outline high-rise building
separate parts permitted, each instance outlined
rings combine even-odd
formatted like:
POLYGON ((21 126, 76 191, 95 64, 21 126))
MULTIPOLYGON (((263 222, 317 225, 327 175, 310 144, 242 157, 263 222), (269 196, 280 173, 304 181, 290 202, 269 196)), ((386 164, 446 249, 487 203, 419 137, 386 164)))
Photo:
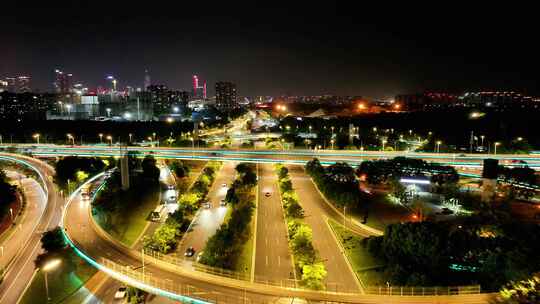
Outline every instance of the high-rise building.
POLYGON ((230 111, 238 106, 237 99, 237 90, 235 84, 230 82, 217 82, 215 86, 216 96, 216 107, 220 110, 230 111))
POLYGON ((55 80, 54 85, 56 93, 64 95, 70 94, 72 91, 73 78, 73 74, 69 73, 64 73, 63 71, 56 69, 55 72, 55 80))
POLYGON ((8 83, 8 82, 2 79, 0 79, 0 92, 7 91, 8 83))
POLYGON ((6 90, 9 92, 16 93, 17 91, 17 78, 15 77, 7 77, 5 78, 6 86, 6 90))
POLYGON ((193 75, 192 80, 193 87, 192 88, 192 95, 193 99, 205 99, 207 98, 206 93, 206 81, 203 81, 203 86, 200 86, 199 83, 199 79, 197 75, 193 75))
POLYGON ((145 70, 144 85, 144 90, 147 90, 150 85, 151 87, 151 78, 149 74, 148 70, 145 70))
POLYGON ((31 91, 30 84, 30 77, 28 76, 18 76, 17 79, 17 92, 20 93, 24 93, 29 92, 31 91))

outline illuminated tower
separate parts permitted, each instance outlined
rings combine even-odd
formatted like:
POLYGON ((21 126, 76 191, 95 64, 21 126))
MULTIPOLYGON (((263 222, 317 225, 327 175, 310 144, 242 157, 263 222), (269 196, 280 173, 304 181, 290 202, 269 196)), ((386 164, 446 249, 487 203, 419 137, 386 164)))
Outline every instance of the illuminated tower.
POLYGON ((151 84, 151 80, 150 76, 147 69, 146 71, 145 69, 144 85, 144 90, 147 90, 148 88, 151 84))
POLYGON ((193 91, 196 92, 198 87, 198 77, 197 75, 193 75, 193 91))
POLYGON ((207 97, 207 88, 206 81, 204 81, 203 86, 203 98, 206 99, 207 97))

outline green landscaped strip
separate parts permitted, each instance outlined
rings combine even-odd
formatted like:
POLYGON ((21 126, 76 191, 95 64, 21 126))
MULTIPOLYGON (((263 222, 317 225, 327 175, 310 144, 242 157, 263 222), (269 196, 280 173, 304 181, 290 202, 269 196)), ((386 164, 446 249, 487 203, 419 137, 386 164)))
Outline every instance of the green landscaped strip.
POLYGON ((383 271, 384 264, 379 260, 370 255, 366 248, 361 245, 361 242, 364 238, 352 232, 332 219, 328 219, 328 220, 333 232, 345 251, 345 253, 355 273, 365 286, 385 285, 388 280, 385 277, 383 271))
MULTIPOLYGON (((74 293, 86 283, 98 270, 76 255, 74 251, 69 251, 69 257, 75 266, 74 270, 70 272, 67 272, 63 269, 59 269, 52 271, 48 274, 48 280, 49 294, 52 300, 48 303, 58 303, 62 302, 74 293)), ((28 288, 21 299, 20 304, 26 304, 45 303, 46 296, 44 272, 38 271, 34 277, 28 288)))
POLYGON ((159 203, 159 187, 157 191, 153 191, 149 194, 142 198, 140 202, 131 208, 126 209, 122 216, 114 216, 115 221, 111 223, 111 227, 109 231, 112 236, 127 246, 131 246, 139 237, 148 223, 147 219, 149 215, 156 207, 159 203))

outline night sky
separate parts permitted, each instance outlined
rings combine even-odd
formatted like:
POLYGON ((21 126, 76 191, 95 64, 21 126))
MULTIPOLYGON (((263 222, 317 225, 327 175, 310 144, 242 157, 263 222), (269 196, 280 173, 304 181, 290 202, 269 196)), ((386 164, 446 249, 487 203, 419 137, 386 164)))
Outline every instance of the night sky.
POLYGON ((190 89, 191 74, 197 74, 212 87, 216 80, 236 81, 241 95, 311 95, 322 94, 361 95, 369 97, 389 97, 399 93, 420 92, 427 89, 449 91, 511 89, 534 95, 539 95, 539 53, 536 45, 538 25, 533 7, 477 9, 467 6, 450 7, 438 2, 431 7, 415 8, 388 3, 378 8, 354 6, 347 2, 316 7, 315 1, 294 4, 290 1, 267 6, 255 1, 250 4, 229 4, 222 1, 218 7, 210 1, 176 2, 182 6, 171 6, 165 2, 127 2, 122 5, 93 1, 83 5, 68 5, 50 1, 41 1, 47 4, 19 6, 3 4, 0 14, 0 77, 28 73, 32 78, 32 86, 43 91, 52 89, 55 67, 74 74, 75 80, 93 88, 106 85, 105 76, 114 75, 119 81, 119 86, 143 86, 144 69, 149 69, 153 83, 162 83, 176 89, 190 89))

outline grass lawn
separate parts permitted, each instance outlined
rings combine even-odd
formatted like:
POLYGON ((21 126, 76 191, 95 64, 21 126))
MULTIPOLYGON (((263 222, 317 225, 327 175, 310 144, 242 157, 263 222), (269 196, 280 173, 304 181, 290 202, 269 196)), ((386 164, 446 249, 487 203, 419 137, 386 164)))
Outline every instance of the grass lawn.
POLYGON ((364 248, 360 243, 364 238, 347 229, 340 224, 331 219, 327 219, 330 225, 334 234, 345 250, 348 259, 354 271, 365 286, 384 285, 387 280, 385 278, 383 272, 383 263, 368 253, 367 248, 364 248))
MULTIPOLYGON (((375 194, 372 200, 367 202, 368 216, 366 225, 384 231, 387 225, 404 221, 410 221, 410 211, 403 206, 391 203, 387 199, 385 195, 379 194, 375 194)), ((361 223, 365 215, 363 211, 356 211, 354 214, 361 223)))
POLYGON ((242 252, 237 261, 236 260, 235 270, 244 274, 244 275, 251 276, 252 261, 252 257, 254 244, 254 236, 253 232, 254 224, 254 220, 253 218, 250 225, 251 229, 251 232, 249 240, 243 244, 242 252))
MULTIPOLYGON (((72 251, 71 250, 69 256, 75 265, 76 265, 74 270, 69 272, 61 268, 51 271, 48 275, 49 296, 51 297, 51 301, 48 303, 59 303, 63 301, 75 292, 89 280, 98 270, 85 262, 72 251)), ((24 304, 45 303, 46 296, 44 272, 40 271, 35 276, 29 287, 19 303, 24 304)))
POLYGON ((126 245, 131 246, 137 239, 149 222, 148 219, 149 215, 159 203, 159 196, 160 190, 157 186, 155 191, 151 191, 146 195, 138 199, 138 201, 133 208, 127 208, 127 210, 123 210, 122 214, 112 216, 112 221, 110 229, 108 231, 112 236, 126 245))

